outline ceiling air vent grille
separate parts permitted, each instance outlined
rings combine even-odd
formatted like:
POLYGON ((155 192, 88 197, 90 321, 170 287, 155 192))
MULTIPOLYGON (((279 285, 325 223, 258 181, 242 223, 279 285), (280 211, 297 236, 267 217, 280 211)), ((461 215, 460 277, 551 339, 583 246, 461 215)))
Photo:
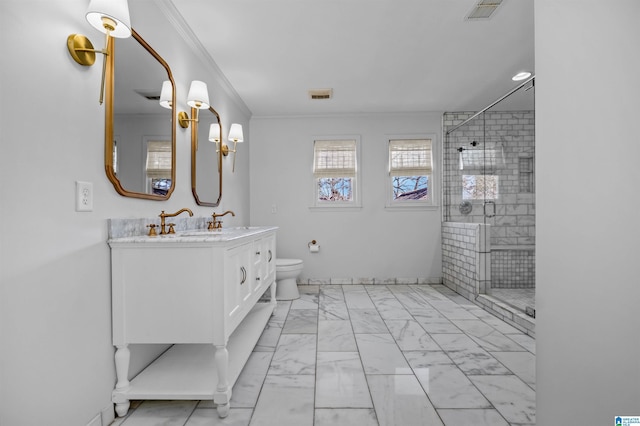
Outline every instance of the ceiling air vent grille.
POLYGON ((489 19, 496 10, 501 4, 503 0, 480 0, 471 12, 467 15, 466 19, 471 21, 476 20, 485 20, 489 19))
POLYGON ((149 100, 155 101, 159 101, 160 99, 160 93, 153 91, 138 90, 134 90, 134 92, 145 98, 149 100))
POLYGON ((332 89, 312 89, 314 90, 309 90, 309 96, 311 100, 331 99, 332 97, 332 89))

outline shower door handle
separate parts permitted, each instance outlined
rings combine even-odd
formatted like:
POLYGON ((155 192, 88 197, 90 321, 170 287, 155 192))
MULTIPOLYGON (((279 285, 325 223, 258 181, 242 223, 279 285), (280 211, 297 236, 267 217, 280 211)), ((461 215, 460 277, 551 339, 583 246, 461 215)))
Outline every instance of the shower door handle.
POLYGON ((496 216, 496 203, 493 201, 485 201, 484 204, 484 213, 485 217, 492 217, 496 216), (491 213, 488 213, 487 209, 487 205, 491 205, 492 206, 491 213))

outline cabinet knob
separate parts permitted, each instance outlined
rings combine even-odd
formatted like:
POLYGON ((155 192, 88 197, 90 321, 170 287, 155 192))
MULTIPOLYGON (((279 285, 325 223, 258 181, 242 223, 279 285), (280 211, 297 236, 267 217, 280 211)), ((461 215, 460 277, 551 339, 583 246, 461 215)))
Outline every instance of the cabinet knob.
POLYGON ((256 281, 260 281, 260 277, 256 277, 256 281))
POLYGON ((260 251, 256 251, 256 255, 260 256, 259 255, 262 253, 260 251))
POLYGON ((240 285, 244 284, 246 280, 247 277, 246 270, 244 267, 241 267, 242 277, 242 281, 241 279, 240 285))

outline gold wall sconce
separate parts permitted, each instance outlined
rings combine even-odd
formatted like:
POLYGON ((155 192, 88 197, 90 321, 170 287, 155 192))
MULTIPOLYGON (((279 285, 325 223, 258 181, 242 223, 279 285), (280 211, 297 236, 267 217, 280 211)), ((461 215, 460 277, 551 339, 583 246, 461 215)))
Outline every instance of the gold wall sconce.
POLYGON ((198 109, 208 109, 210 105, 209 102, 209 98, 206 83, 195 80, 191 83, 187 98, 187 104, 191 107, 192 113, 192 118, 190 118, 186 112, 182 111, 178 113, 178 122, 182 128, 187 128, 190 121, 197 122, 198 120, 198 109))
MULTIPOLYGON (((242 125, 235 123, 231 125, 229 133, 229 141, 234 142, 234 149, 230 149, 229 146, 223 143, 221 145, 216 151, 217 152, 222 151, 223 156, 228 156, 231 151, 234 155, 234 158, 232 171, 235 171, 235 157, 237 150, 237 143, 243 142, 243 132, 242 125)), ((219 144, 221 143, 221 131, 219 123, 214 123, 210 125, 209 137, 209 141, 219 144)))
MULTIPOLYGON (((96 53, 101 53, 106 56, 112 51, 111 44, 111 38, 126 38, 131 36, 131 28, 128 4, 128 0, 91 0, 89 7, 86 13, 86 18, 89 23, 100 32, 106 34, 105 45, 103 49, 95 49, 92 43, 86 36, 79 34, 72 34, 67 37, 67 46, 70 54, 75 61, 84 66, 90 66, 94 64, 96 53)), ((100 97, 99 102, 103 104, 106 67, 106 57, 103 57, 103 69, 102 73, 100 97)))
POLYGON ((235 160, 237 149, 237 143, 243 143, 243 132, 242 125, 237 123, 233 123, 230 128, 228 140, 234 143, 234 147, 231 151, 228 146, 223 144, 222 148, 222 152, 224 156, 228 156, 229 152, 233 152, 234 156, 233 157, 233 161, 232 172, 236 171, 235 170, 235 160))

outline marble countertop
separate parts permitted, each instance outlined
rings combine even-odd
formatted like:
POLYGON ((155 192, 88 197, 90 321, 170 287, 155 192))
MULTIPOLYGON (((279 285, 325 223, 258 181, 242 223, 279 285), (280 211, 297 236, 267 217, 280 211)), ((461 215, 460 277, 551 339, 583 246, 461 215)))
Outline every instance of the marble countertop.
POLYGON ((131 244, 137 244, 141 243, 145 244, 180 243, 199 243, 228 242, 276 230, 276 226, 241 226, 243 227, 225 228, 218 230, 212 231, 204 229, 196 229, 176 231, 175 234, 160 235, 151 237, 147 235, 139 235, 115 238, 111 238, 107 241, 110 245, 131 244))

